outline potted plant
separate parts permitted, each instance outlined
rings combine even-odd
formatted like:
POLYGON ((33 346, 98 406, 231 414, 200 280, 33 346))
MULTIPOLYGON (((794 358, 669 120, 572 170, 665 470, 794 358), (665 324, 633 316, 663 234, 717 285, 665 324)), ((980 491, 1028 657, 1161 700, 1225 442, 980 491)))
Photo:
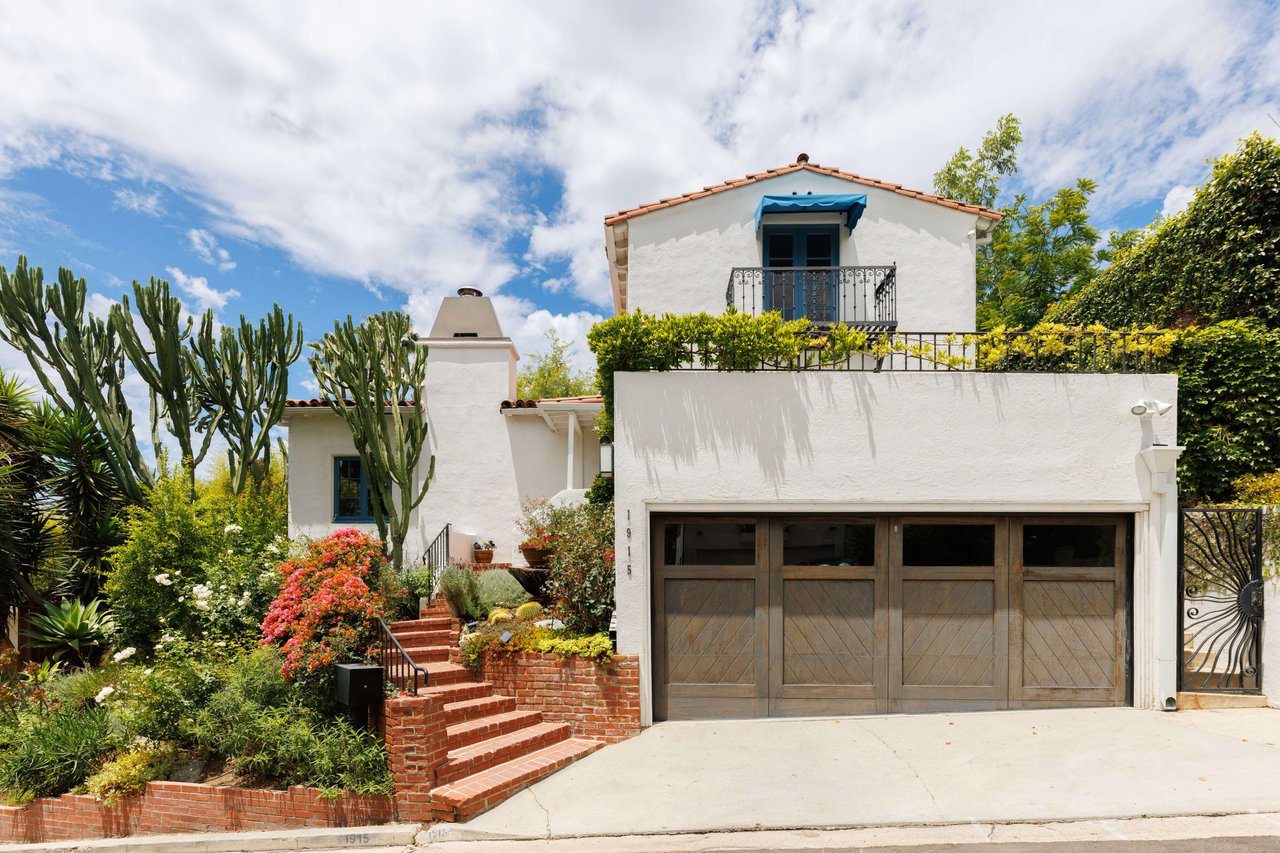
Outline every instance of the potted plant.
POLYGON ((480 564, 488 564, 492 562, 494 554, 495 543, 493 540, 477 539, 473 546, 473 558, 475 563, 480 564))
POLYGON ((519 547, 526 562, 530 568, 542 568, 546 566, 548 558, 555 545, 558 536, 553 530, 544 526, 536 529, 531 536, 521 543, 519 547))

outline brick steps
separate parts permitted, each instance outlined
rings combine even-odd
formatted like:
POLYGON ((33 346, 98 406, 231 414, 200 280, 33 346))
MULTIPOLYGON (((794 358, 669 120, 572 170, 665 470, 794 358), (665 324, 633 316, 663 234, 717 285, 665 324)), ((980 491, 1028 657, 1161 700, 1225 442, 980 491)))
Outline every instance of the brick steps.
POLYGON ((514 698, 498 695, 490 695, 484 697, 460 700, 446 704, 445 709, 447 717, 447 724, 452 725, 492 715, 516 710, 516 702, 514 698))
POLYGON ((428 687, 419 689, 418 694, 443 697, 448 756, 435 773, 436 786, 427 794, 434 819, 449 821, 465 820, 487 810, 518 791, 604 745, 599 741, 573 738, 570 724, 544 722, 540 711, 518 710, 515 698, 496 694, 491 684, 473 681, 471 671, 447 660, 458 639, 456 623, 446 605, 438 601, 420 611, 421 618, 394 623, 389 627, 413 660, 428 671, 428 687))
POLYGON ((451 751, 445 764, 437 773, 437 781, 442 785, 518 758, 569 738, 570 730, 568 724, 541 722, 537 724, 451 751))
POLYGON ((433 802, 444 811, 440 817, 445 820, 464 821, 485 811, 532 784, 600 748, 603 744, 598 741, 569 738, 552 745, 432 790, 431 795, 433 802))

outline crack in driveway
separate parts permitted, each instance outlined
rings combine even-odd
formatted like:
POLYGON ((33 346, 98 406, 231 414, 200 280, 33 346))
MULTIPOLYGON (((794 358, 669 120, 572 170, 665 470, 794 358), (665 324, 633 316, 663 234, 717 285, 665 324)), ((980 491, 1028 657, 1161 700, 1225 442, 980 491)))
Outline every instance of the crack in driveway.
POLYGON ((860 722, 860 728, 873 737, 912 773, 930 799, 936 813, 940 818, 942 813, 935 796, 924 779, 911 762, 906 759, 882 736, 864 722, 860 722))

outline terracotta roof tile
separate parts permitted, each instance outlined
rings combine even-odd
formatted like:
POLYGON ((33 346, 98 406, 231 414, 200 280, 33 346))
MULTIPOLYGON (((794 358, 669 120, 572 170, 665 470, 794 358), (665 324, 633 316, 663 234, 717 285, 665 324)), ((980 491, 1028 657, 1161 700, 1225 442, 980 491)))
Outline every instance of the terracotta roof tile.
POLYGON ((967 211, 997 221, 1002 218, 1002 214, 994 210, 949 199, 916 190, 906 189, 900 184, 878 180, 807 162, 798 162, 785 166, 747 175, 742 178, 726 180, 723 184, 705 186, 701 193, 691 193, 665 198, 659 201, 620 211, 616 214, 605 217, 605 225, 612 225, 657 210, 683 203, 709 194, 739 187, 790 172, 805 170, 840 178, 853 182, 882 189, 959 210, 967 211))
POLYGON ((585 395, 584 396, 553 398, 544 398, 537 400, 522 399, 506 400, 501 402, 500 409, 504 410, 511 409, 533 409, 538 407, 539 403, 568 403, 603 404, 603 397, 599 395, 585 395))

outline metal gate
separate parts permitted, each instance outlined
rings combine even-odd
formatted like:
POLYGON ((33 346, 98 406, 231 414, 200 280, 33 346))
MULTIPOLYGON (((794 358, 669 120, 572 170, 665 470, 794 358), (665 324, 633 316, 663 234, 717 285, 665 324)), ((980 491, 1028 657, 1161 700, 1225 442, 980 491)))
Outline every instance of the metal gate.
POLYGON ((1263 610, 1262 561, 1262 509, 1212 509, 1197 508, 1180 510, 1179 578, 1180 582, 1179 633, 1182 643, 1179 690, 1254 693, 1261 691, 1261 645, 1263 610))

